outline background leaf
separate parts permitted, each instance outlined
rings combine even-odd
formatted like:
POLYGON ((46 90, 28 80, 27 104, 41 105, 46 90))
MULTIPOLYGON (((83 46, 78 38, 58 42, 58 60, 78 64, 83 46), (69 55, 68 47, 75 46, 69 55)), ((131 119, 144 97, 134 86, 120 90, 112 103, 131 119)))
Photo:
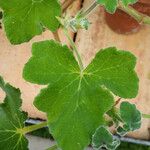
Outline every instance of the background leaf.
POLYGON ((27 118, 27 114, 21 111, 20 109, 22 102, 20 98, 20 93, 19 89, 17 89, 8 84, 5 84, 1 76, 0 78, 0 88, 6 93, 6 97, 5 98, 4 103, 0 104, 0 144, 0 149, 3 150, 28 150, 28 142, 24 135, 23 134, 22 130, 24 126, 24 123, 27 118))
POLYGON ((140 128, 141 126, 141 115, 140 111, 136 108, 135 104, 131 104, 128 102, 122 102, 120 108, 120 113, 121 117, 124 122, 123 127, 120 126, 117 130, 118 134, 123 135, 125 135, 127 132, 136 130, 140 128))
POLYGON ((119 139, 114 139, 112 134, 105 128, 107 127, 101 126, 96 130, 96 131, 93 136, 92 141, 92 145, 95 150, 99 150, 103 148, 106 148, 108 150, 115 150, 120 144, 120 143, 119 139))
POLYGON ((59 16, 61 12, 60 5, 57 0, 22 0, 24 1, 17 0, 0 0, 0 6, 3 10, 3 22, 6 34, 8 38, 12 44, 18 44, 29 41, 31 38, 42 33, 44 27, 48 28, 49 30, 54 31, 57 29, 59 24, 55 16, 59 16))

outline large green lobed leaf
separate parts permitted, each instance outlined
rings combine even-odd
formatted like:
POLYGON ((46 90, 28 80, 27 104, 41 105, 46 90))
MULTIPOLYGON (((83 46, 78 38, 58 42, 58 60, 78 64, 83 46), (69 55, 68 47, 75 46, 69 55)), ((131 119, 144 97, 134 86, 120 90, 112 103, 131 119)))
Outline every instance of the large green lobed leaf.
POLYGON ((0 88, 5 92, 6 96, 4 102, 5 103, 0 104, 0 150, 28 150, 28 141, 23 134, 22 130, 24 127, 24 122, 25 122, 27 118, 27 114, 26 113, 21 111, 20 109, 22 102, 20 98, 20 93, 19 89, 17 89, 8 84, 5 84, 1 76, 0 79, 0 88))
POLYGON ((45 27, 52 31, 54 31, 58 28, 59 24, 59 23, 56 18, 56 16, 60 16, 61 12, 60 4, 59 4, 58 0, 0 0, 0 6, 3 10, 3 22, 6 34, 8 38, 12 44, 18 44, 29 41, 31 38, 42 33, 45 27))
POLYGON ((115 94, 125 98, 131 98, 136 96, 138 89, 138 79, 136 74, 134 70, 136 59, 131 53, 123 51, 119 51, 114 48, 110 48, 99 51, 95 58, 87 68, 82 72, 80 70, 78 64, 75 59, 71 50, 66 47, 59 44, 59 43, 52 41, 46 41, 33 44, 32 55, 33 55, 26 65, 23 72, 23 76, 26 80, 37 84, 48 85, 47 88, 41 90, 40 94, 35 98, 34 104, 38 109, 47 113, 50 131, 56 140, 59 147, 63 150, 83 150, 89 143, 90 145, 91 138, 97 128, 101 125, 105 124, 103 116, 107 111, 111 109, 114 104, 114 99, 111 93, 112 92, 115 94))

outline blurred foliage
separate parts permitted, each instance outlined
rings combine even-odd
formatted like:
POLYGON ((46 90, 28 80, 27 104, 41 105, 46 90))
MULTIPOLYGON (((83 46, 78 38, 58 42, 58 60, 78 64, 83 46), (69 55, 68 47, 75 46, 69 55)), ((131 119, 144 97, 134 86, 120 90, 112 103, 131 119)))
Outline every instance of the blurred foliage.
POLYGON ((120 146, 119 146, 117 150, 150 150, 150 147, 148 146, 139 145, 135 144, 122 142, 120 146))
MULTIPOLYGON (((49 130, 46 126, 46 128, 42 128, 38 130, 31 132, 30 135, 41 137, 45 138, 49 138, 49 139, 53 140, 53 138, 49 132, 49 130)), ((27 126, 29 125, 33 125, 31 124, 27 124, 27 126)))
POLYGON ((1 25, 2 17, 2 12, 0 10, 0 27, 1 29, 1 25))
POLYGON ((0 19, 2 19, 2 12, 0 10, 0 19))
MULTIPOLYGON (((122 142, 121 145, 116 149, 119 150, 150 150, 150 147, 148 146, 139 145, 135 144, 122 142)), ((48 128, 44 128, 37 130, 30 133, 32 135, 41 137, 45 138, 49 138, 49 139, 53 140, 53 138, 49 133, 48 128)))

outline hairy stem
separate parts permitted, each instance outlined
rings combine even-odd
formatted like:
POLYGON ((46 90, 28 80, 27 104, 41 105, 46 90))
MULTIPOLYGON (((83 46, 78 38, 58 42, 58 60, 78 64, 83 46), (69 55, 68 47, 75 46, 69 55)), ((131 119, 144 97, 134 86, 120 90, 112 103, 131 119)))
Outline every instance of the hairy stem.
POLYGON ((78 51, 74 42, 70 36, 66 28, 63 28, 65 36, 67 37, 72 47, 73 51, 75 54, 77 58, 81 72, 82 71, 84 70, 84 66, 83 65, 82 60, 78 51))
POLYGON ((119 3, 119 7, 117 7, 131 16, 140 23, 146 24, 150 25, 150 17, 141 13, 137 11, 133 8, 130 6, 124 6, 122 3, 122 2, 119 3))
MULTIPOLYGON (((124 6, 122 2, 119 2, 119 6, 118 8, 130 15, 132 17, 140 23, 146 24, 150 25, 150 17, 135 10, 133 7, 129 6, 124 6)), ((92 5, 86 10, 81 13, 81 16, 84 17, 86 17, 99 5, 95 0, 92 5)))
POLYGON ((48 150, 57 150, 58 149, 57 145, 53 145, 53 146, 47 149, 48 150))
POLYGON ((148 119, 150 119, 150 114, 142 114, 142 117, 148 119))
POLYGON ((59 42, 61 42, 59 35, 58 30, 56 32, 52 32, 55 40, 59 42))
POLYGON ((86 11, 81 12, 81 17, 83 17, 83 18, 88 16, 90 13, 91 15, 91 13, 99 4, 95 1, 90 5, 92 6, 88 6, 90 7, 85 10, 86 11))
MULTIPOLYGON (((80 55, 78 51, 74 42, 68 33, 68 30, 64 27, 63 26, 64 33, 65 35, 68 39, 72 47, 73 51, 75 54, 77 58, 80 68, 81 72, 85 69, 84 68, 82 60, 80 55)), ((99 4, 95 1, 94 1, 89 8, 84 11, 81 12, 80 17, 84 17, 83 18, 88 16, 98 5, 99 4)), ((69 1, 65 2, 71 4, 73 1, 71 0, 67 0, 69 1)), ((66 5, 65 3, 63 4, 66 5)), ((64 11, 64 8, 63 9, 64 11)))
POLYGON ((23 129, 22 128, 20 132, 23 134, 26 134, 31 132, 42 128, 47 126, 47 122, 43 122, 35 125, 32 125, 25 127, 23 129))

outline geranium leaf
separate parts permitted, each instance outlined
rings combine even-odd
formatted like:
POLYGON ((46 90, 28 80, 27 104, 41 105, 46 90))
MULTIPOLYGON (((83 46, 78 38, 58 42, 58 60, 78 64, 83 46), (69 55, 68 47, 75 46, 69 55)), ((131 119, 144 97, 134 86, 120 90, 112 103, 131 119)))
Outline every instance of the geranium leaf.
POLYGON ((141 115, 140 111, 136 108, 135 104, 131 104, 128 102, 122 102, 120 108, 120 115, 122 119, 124 122, 123 127, 119 126, 117 130, 118 134, 122 135, 122 136, 126 134, 127 132, 136 130, 140 128, 141 126, 141 115))
POLYGON ((120 143, 119 139, 114 139, 112 134, 105 128, 107 127, 101 126, 95 131, 95 132, 92 138, 92 145, 95 150, 99 150, 103 148, 107 149, 108 150, 115 150, 120 144, 120 143))
POLYGON ((126 6, 130 4, 133 4, 137 2, 139 0, 122 0, 123 4, 126 6))
POLYGON ((16 0, 0 0, 0 6, 3 10, 3 22, 6 34, 8 38, 12 44, 18 44, 29 41, 31 38, 42 33, 44 28, 45 27, 52 31, 55 31, 58 27, 59 24, 55 16, 59 16, 61 12, 60 5, 57 0, 22 0, 24 1, 16 0))
POLYGON ((9 149, 16 150, 28 150, 28 141, 25 137, 22 131, 23 127, 24 127, 24 123, 27 118, 27 114, 26 113, 21 111, 20 109, 22 102, 20 98, 20 93, 19 89, 17 89, 8 84, 5 84, 1 76, 0 78, 0 88, 5 92, 6 96, 4 101, 1 105, 0 103, 0 116, 1 114, 0 121, 0 149, 3 150, 11 150, 9 149))
POLYGON ((64 150, 77 150, 83 150, 90 142, 91 137, 99 125, 105 124, 103 116, 107 111, 111 109, 114 103, 114 99, 109 89, 115 94, 128 98, 136 96, 138 87, 138 79, 134 71, 135 63, 135 57, 128 52, 122 51, 118 51, 114 48, 110 48, 100 51, 90 65, 82 72, 80 70, 78 64, 75 59, 71 50, 66 47, 59 44, 53 41, 46 41, 33 44, 32 55, 33 55, 29 61, 25 66, 23 73, 23 76, 26 80, 37 84, 48 85, 46 89, 41 90, 40 94, 35 98, 34 104, 38 109, 47 113, 50 131, 56 140, 58 144, 58 146, 64 150))
POLYGON ((104 6, 109 13, 114 13, 116 10, 118 4, 118 0, 97 0, 98 3, 104 6))

